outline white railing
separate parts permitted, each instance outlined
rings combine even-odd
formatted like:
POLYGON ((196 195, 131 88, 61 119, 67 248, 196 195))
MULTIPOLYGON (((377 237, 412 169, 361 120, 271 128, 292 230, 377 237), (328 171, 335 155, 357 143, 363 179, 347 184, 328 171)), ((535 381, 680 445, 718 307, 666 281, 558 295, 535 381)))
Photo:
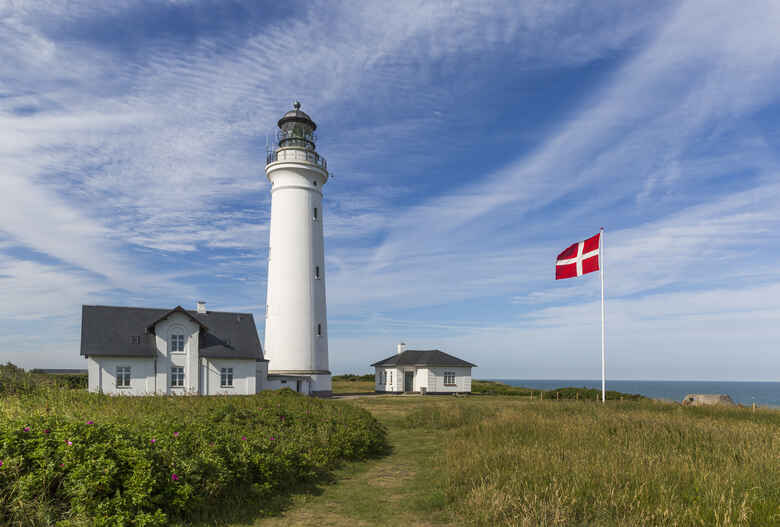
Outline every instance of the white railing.
POLYGON ((267 157, 267 164, 268 164, 278 161, 302 161, 314 164, 326 170, 327 170, 327 163, 324 157, 315 152, 306 150, 290 148, 291 149, 282 149, 268 152, 267 157))

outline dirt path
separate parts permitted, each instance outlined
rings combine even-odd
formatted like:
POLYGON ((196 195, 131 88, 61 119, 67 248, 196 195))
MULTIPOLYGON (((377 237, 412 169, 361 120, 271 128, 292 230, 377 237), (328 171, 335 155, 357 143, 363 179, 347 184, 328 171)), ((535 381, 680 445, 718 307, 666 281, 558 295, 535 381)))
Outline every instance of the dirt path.
POLYGON ((259 520, 254 525, 264 527, 283 526, 342 526, 405 525, 416 526, 447 525, 433 513, 419 512, 427 507, 419 499, 430 499, 430 481, 426 480, 428 466, 442 439, 430 432, 421 432, 394 426, 371 408, 377 417, 388 424, 390 442, 393 448, 392 453, 383 458, 362 463, 353 463, 337 471, 335 483, 321 486, 321 494, 310 494, 296 497, 292 505, 283 515, 259 520))

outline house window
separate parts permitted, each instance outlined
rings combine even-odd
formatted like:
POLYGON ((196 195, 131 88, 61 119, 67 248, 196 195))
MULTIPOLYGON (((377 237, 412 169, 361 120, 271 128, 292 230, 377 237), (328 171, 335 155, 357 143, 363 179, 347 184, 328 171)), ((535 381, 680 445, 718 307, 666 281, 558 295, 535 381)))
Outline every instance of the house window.
POLYGON ((313 209, 313 220, 316 221, 318 220, 318 210, 315 206, 313 209))
POLYGON ((320 279, 320 270, 319 266, 315 266, 315 279, 320 279))
POLYGON ((322 331, 321 324, 318 324, 317 327, 317 336, 322 336, 322 331))
POLYGON ((184 387, 184 367, 171 367, 171 387, 184 387))
POLYGON ((131 344, 137 345, 141 344, 142 340, 142 337, 139 335, 132 335, 130 338, 131 344))
POLYGON ((129 366, 117 366, 116 371, 116 384, 117 388, 130 388, 131 370, 129 366))
POLYGON ((221 387, 233 387, 233 368, 221 368, 221 387))
POLYGON ((171 352, 175 353, 179 353, 184 352, 184 335, 171 335, 171 352))
POLYGON ((390 373, 389 379, 389 383, 392 387, 393 381, 393 373, 392 371, 388 372, 390 373))
POLYGON ((444 385, 447 386, 456 386, 455 377, 455 372, 444 372, 444 385))

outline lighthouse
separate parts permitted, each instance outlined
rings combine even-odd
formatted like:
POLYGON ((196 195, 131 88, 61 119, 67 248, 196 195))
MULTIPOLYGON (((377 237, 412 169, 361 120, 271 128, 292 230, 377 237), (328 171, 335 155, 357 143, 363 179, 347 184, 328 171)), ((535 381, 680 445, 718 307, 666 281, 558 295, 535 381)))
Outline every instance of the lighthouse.
POLYGON ((297 376, 300 382, 307 381, 311 395, 327 396, 331 395, 331 373, 329 369, 324 258, 322 192, 328 177, 326 160, 316 152, 315 137, 316 124, 301 108, 300 103, 296 101, 293 109, 284 114, 278 122, 277 146, 267 154, 266 175, 271 185, 271 212, 265 333, 265 357, 268 361, 268 375, 297 376))

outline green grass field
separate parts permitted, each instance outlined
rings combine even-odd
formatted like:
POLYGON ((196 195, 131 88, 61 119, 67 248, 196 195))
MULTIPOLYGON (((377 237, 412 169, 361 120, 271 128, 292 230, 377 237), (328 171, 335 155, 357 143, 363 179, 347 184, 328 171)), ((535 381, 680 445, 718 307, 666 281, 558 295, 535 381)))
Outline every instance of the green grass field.
POLYGON ((383 524, 509 526, 632 526, 643 525, 716 526, 742 525, 763 526, 780 525, 780 412, 772 410, 690 408, 650 401, 613 401, 603 405, 592 401, 532 399, 514 396, 446 397, 382 397, 351 399, 347 403, 367 409, 387 427, 393 452, 384 458, 351 465, 337 473, 337 481, 314 494, 300 495, 282 516, 263 519, 257 525, 310 525, 315 519, 319 525, 379 525, 383 524))
MULTIPOLYGON (((17 383, 18 390, 0 397, 0 523, 10 525, 126 525, 315 525, 636 526, 780 526, 780 410, 733 408, 690 408, 617 394, 603 406, 585 390, 557 390, 544 393, 475 380, 473 390, 484 395, 407 397, 377 396, 326 402, 289 393, 272 393, 242 397, 107 397, 49 384, 38 389, 25 378, 17 383), (195 516, 180 507, 196 506, 195 516), (161 507, 168 519, 153 514, 161 507)), ((334 393, 373 392, 370 377, 335 379, 334 393)))

